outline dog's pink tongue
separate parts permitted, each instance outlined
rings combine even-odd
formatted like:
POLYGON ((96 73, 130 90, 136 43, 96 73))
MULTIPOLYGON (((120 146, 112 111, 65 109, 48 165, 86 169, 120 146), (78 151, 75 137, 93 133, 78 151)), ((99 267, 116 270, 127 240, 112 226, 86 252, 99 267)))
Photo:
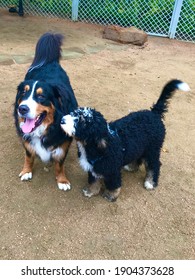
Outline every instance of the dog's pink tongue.
POLYGON ((26 119, 24 124, 23 124, 21 128, 24 134, 25 133, 30 133, 33 129, 35 126, 35 119, 26 119))

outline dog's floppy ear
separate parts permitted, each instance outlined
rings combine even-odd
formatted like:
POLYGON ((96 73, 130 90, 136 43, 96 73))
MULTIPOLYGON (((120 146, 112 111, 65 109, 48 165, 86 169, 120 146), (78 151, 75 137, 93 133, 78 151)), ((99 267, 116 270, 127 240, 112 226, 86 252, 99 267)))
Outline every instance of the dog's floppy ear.
POLYGON ((17 87, 17 93, 24 91, 24 82, 21 82, 17 87))
POLYGON ((58 107, 62 109, 64 105, 63 106, 63 102, 60 93, 59 95, 59 90, 57 86, 52 86, 53 91, 54 95, 54 103, 56 105, 55 103, 58 103, 58 107))
POLYGON ((24 91, 24 82, 21 82, 17 87, 17 92, 16 96, 15 101, 16 106, 15 107, 18 105, 18 101, 20 97, 21 93, 25 92, 24 91))
POLYGON ((95 113, 93 115, 94 120, 94 124, 95 124, 93 128, 95 137, 95 139, 94 139, 97 144, 97 147, 101 149, 105 149, 107 146, 107 136, 108 134, 107 123, 102 114, 101 113, 94 110, 95 113))
POLYGON ((78 106, 76 99, 74 95, 74 92, 67 87, 60 85, 52 85, 53 90, 56 98, 57 99, 63 114, 65 115, 76 109, 78 106))

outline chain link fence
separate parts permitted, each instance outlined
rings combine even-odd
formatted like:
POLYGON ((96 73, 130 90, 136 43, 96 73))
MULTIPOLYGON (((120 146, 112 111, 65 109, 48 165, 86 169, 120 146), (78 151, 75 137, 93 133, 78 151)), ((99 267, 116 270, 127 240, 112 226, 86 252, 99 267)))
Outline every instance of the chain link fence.
MULTIPOLYGON (((151 35, 164 36, 177 39, 195 42, 195 0, 23 0, 24 13, 32 15, 37 15, 51 17, 59 17, 73 20, 106 25, 110 24, 119 25, 124 27, 133 26, 142 29, 147 33, 151 35)), ((8 6, 14 5, 18 6, 18 0, 0 0, 0 7, 8 8, 8 6)))
POLYGON ((126 27, 134 25, 135 26, 142 29, 148 33, 166 35, 168 31, 170 18, 173 10, 174 2, 173 0, 165 1, 150 1, 134 0, 112 1, 98 1, 89 0, 91 1, 80 0, 80 7, 78 17, 79 20, 86 20, 92 22, 97 22, 103 24, 115 24, 120 25, 126 27))
POLYGON ((181 39, 182 40, 191 41, 195 42, 195 1, 184 0, 183 3, 177 27, 176 29, 175 38, 181 39))

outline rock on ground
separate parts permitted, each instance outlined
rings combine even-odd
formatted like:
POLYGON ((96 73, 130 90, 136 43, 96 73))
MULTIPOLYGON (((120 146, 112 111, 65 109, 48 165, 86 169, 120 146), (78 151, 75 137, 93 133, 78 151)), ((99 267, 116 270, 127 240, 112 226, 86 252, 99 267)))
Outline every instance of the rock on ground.
POLYGON ((132 26, 132 27, 127 28, 116 26, 106 26, 103 32, 103 38, 111 40, 116 41, 123 43, 130 43, 136 45, 143 45, 147 40, 147 34, 143 31, 132 26))

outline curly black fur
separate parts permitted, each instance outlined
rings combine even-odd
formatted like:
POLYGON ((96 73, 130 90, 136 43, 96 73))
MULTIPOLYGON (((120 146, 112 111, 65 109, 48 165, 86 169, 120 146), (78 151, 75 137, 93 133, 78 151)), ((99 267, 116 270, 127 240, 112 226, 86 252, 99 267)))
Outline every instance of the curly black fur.
MULTIPOLYGON (((74 136, 78 143, 80 163, 84 170, 89 172, 88 181, 89 185, 94 184, 99 178, 103 178, 106 188, 111 194, 115 194, 116 190, 121 187, 121 168, 130 164, 136 169, 141 163, 145 164, 146 171, 145 188, 152 189, 157 186, 160 172, 160 154, 165 136, 165 127, 162 121, 165 112, 167 111, 168 101, 176 89, 181 88, 180 86, 185 84, 178 80, 172 80, 164 88, 157 102, 150 110, 146 110, 135 112, 115 121, 108 123, 100 112, 90 108, 79 108, 69 115, 62 118, 61 125, 65 132, 69 133, 69 135, 74 136)), ((116 199, 117 195, 108 195, 107 198, 112 201, 116 199)), ((88 196, 94 195, 88 190, 84 193, 88 196)))

